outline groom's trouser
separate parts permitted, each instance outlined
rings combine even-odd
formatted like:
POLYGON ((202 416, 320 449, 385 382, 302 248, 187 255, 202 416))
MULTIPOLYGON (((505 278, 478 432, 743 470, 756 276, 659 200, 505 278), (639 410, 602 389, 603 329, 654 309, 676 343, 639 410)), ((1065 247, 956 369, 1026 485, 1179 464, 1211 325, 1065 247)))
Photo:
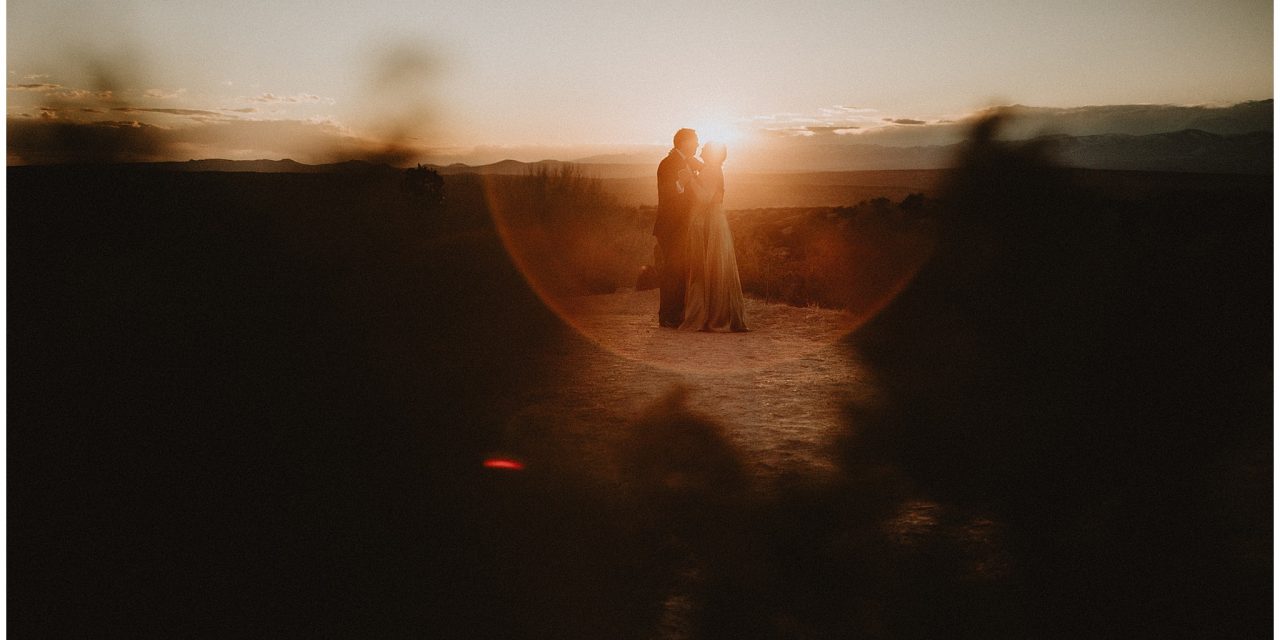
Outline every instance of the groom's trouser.
POLYGON ((688 268, 687 259, 687 229, 681 229, 657 237, 659 248, 662 254, 662 263, 659 268, 660 307, 659 312, 659 323, 666 325, 679 325, 682 320, 683 314, 685 291, 688 268))

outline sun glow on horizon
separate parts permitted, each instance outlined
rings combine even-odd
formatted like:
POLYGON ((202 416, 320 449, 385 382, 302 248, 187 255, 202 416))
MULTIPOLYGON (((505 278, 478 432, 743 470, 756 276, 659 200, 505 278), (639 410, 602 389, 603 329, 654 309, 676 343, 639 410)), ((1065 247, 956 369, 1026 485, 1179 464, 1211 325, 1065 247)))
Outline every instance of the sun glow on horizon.
MULTIPOLYGON (((795 157, 772 149, 824 141, 902 146, 952 145, 956 136, 930 128, 998 102, 1068 109, 1088 105, 1202 105, 1268 99, 1272 96, 1272 3, 1254 0, 1225 3, 1210 13, 1193 0, 1147 0, 1082 7, 1069 3, 932 3, 803 1, 793 6, 767 2, 682 4, 674 11, 593 3, 475 1, 464 11, 434 10, 416 3, 392 3, 369 12, 352 3, 316 3, 300 23, 293 3, 205 3, 183 0, 119 3, 17 0, 8 4, 8 115, 10 163, 58 161, 84 156, 79 136, 49 135, 55 130, 111 139, 112 157, 142 160, 290 158, 310 163, 394 154, 415 161, 479 165, 507 159, 661 158, 678 127, 697 128, 702 141, 720 140, 731 148, 731 163, 753 156, 792 168, 795 157), (901 26, 923 35, 903 47, 901 26)), ((1157 127, 1134 115, 1131 130, 1157 127)))
POLYGON ((700 143, 704 144, 710 141, 718 141, 730 146, 743 141, 746 136, 745 132, 739 127, 720 121, 705 121, 689 126, 697 132, 700 143))

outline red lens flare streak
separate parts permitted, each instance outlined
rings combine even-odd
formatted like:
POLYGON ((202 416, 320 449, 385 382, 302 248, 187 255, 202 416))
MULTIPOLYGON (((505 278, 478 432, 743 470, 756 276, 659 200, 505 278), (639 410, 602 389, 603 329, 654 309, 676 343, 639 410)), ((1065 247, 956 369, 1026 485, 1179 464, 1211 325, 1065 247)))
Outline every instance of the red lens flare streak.
POLYGON ((516 460, 508 458, 489 458, 483 461, 484 468, 518 471, 524 470, 524 464, 516 460))

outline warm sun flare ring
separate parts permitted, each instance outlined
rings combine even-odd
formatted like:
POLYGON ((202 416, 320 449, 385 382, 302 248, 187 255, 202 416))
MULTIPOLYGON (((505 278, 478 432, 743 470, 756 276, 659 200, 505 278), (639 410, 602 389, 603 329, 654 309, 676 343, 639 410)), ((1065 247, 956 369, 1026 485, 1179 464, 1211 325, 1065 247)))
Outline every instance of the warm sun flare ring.
MULTIPOLYGON (((664 369, 688 371, 706 371, 705 361, 694 354, 668 351, 668 347, 685 339, 657 331, 658 292, 635 291, 633 278, 642 266, 652 268, 657 260, 653 253, 652 221, 634 229, 631 242, 643 251, 630 273, 620 273, 612 283, 618 295, 555 292, 564 276, 546 256, 573 247, 558 247, 551 241, 563 238, 563 230, 554 228, 549 221, 529 213, 536 204, 518 199, 532 196, 514 187, 522 180, 530 180, 549 188, 555 180, 579 183, 593 179, 590 167, 581 173, 528 172, 524 177, 493 174, 479 175, 485 200, 501 242, 511 260, 543 303, 580 335, 600 347, 626 358, 664 369), (645 309, 634 306, 647 297, 645 309), (637 316, 644 326, 632 326, 637 316), (626 322, 617 323, 619 312, 626 322)), ((760 353, 741 358, 728 354, 729 362, 720 366, 735 369, 757 369, 792 359, 850 333, 876 315, 910 282, 923 261, 910 264, 864 264, 865 273, 881 275, 868 280, 870 288, 860 292, 860 306, 844 311, 818 341, 800 339, 777 349, 755 344, 760 353), (893 275, 898 278, 885 278, 885 268, 893 275)), ((686 123, 698 131, 700 143, 719 140, 728 144, 730 159, 753 140, 749 129, 736 128, 729 119, 710 118, 686 123), (730 140, 740 139, 736 147, 730 140)), ((490 469, 522 470, 494 459, 484 465, 490 469)), ((646 178, 652 188, 649 209, 656 198, 656 182, 646 178)), ((655 171, 663 153, 655 153, 652 166, 655 171)), ((767 301, 752 302, 768 314, 767 301)), ((637 216, 644 214, 643 207, 633 209, 637 216)))

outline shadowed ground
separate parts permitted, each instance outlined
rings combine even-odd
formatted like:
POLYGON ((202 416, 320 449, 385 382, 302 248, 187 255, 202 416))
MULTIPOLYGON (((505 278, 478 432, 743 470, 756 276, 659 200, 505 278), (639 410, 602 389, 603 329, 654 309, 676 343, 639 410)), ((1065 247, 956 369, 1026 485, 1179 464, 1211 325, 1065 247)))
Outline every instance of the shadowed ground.
POLYGON ((525 408, 516 418, 539 414, 558 417, 561 430, 584 443, 616 441, 625 431, 618 427, 631 421, 672 389, 683 388, 688 406, 722 422, 731 440, 745 453, 754 473, 770 476, 783 469, 806 473, 831 467, 828 448, 841 422, 844 403, 871 395, 869 376, 838 342, 850 326, 851 316, 837 311, 766 303, 749 297, 746 302, 751 331, 744 333, 710 333, 661 329, 656 324, 657 290, 570 298, 566 305, 575 323, 592 341, 568 340, 562 349, 553 350, 547 368, 559 372, 553 383, 525 391, 525 408))
POLYGON ((1270 180, 1225 180, 1222 189, 1157 192, 1047 209, 1076 193, 1017 164, 968 176, 979 188, 944 226, 944 251, 887 309, 853 335, 857 351, 835 342, 847 322, 838 312, 747 302, 752 332, 742 335, 679 334, 654 327, 652 292, 579 298, 576 319, 605 349, 564 325, 529 288, 485 218, 450 221, 426 216, 379 176, 153 173, 119 166, 9 169, 9 629, 34 638, 123 629, 138 637, 245 636, 613 638, 1255 637, 1270 624, 1270 284, 1270 180), (528 463, 522 472, 493 471, 480 463, 501 453, 528 463))

